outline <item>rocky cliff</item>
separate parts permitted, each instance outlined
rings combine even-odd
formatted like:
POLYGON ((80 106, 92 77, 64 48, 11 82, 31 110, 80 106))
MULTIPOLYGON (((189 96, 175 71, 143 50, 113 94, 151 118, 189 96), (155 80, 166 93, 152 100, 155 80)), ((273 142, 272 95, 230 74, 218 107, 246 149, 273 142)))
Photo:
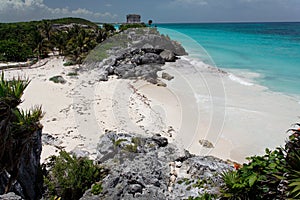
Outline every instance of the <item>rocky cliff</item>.
POLYGON ((110 170, 109 174, 102 182, 103 192, 98 195, 93 195, 89 189, 80 200, 101 199, 143 199, 147 200, 152 199, 187 199, 190 197, 196 197, 206 193, 213 194, 218 194, 219 188, 222 183, 220 176, 221 172, 232 169, 227 163, 219 159, 208 156, 198 156, 192 155, 187 151, 180 149, 173 144, 168 143, 167 139, 159 135, 148 137, 132 134, 118 134, 114 132, 108 132, 100 139, 97 150, 98 154, 96 161, 97 162, 110 170))
POLYGON ((138 29, 129 29, 106 40, 93 50, 87 57, 84 64, 90 68, 98 68, 101 72, 99 76, 99 80, 104 81, 108 80, 108 76, 112 75, 116 75, 120 78, 129 79, 143 79, 155 84, 159 82, 157 78, 157 73, 166 62, 172 62, 176 60, 178 56, 187 55, 187 54, 183 47, 177 42, 172 40, 168 37, 160 34, 156 29, 150 28, 142 28, 138 29))
MULTIPOLYGON (((33 200, 42 198, 42 189, 43 179, 41 171, 40 163, 40 159, 42 148, 42 139, 41 141, 42 130, 40 129, 33 134, 31 138, 31 142, 28 143, 25 148, 27 148, 30 154, 24 154, 21 158, 20 165, 18 171, 18 176, 16 181, 11 187, 10 191, 20 196, 15 199, 20 198, 33 200)), ((0 175, 0 194, 3 194, 8 183, 9 179, 11 175, 9 171, 4 170, 0 175)), ((14 199, 12 194, 8 195, 3 195, 5 196, 0 195, 0 199, 14 199)))

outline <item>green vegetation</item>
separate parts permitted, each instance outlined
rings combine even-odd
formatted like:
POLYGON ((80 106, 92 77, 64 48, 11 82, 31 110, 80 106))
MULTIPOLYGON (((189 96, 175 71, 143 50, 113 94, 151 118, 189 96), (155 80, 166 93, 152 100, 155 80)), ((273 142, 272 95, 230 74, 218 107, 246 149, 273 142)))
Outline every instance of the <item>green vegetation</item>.
POLYGON ((87 25, 91 27, 97 28, 98 27, 97 24, 96 24, 85 19, 80 18, 76 18, 71 17, 67 18, 63 18, 50 20, 53 24, 72 24, 72 23, 76 24, 87 25))
POLYGON ((97 195, 101 193, 103 189, 102 186, 102 184, 101 183, 97 183, 93 185, 91 191, 92 194, 97 195))
POLYGON ((115 30, 113 26, 109 24, 105 24, 104 28, 100 28, 95 24, 86 20, 78 18, 61 18, 63 19, 48 20, 14 23, 0 23, 0 61, 5 62, 11 61, 15 62, 20 61, 25 61, 32 58, 42 58, 46 57, 51 53, 57 53, 68 58, 73 63, 81 63, 91 49, 92 49, 99 43, 103 41, 108 37, 114 34, 115 30))
POLYGON ((61 76, 59 74, 58 76, 54 76, 49 79, 49 80, 54 82, 55 83, 59 83, 63 84, 66 83, 65 79, 61 76))
MULTIPOLYGON (((77 158, 71 155, 64 151, 61 151, 59 156, 54 156, 50 157, 46 167, 49 168, 48 173, 44 178, 44 181, 47 187, 47 198, 59 197, 63 200, 76 200, 81 198, 85 191, 91 187, 95 183, 103 179, 106 175, 107 171, 97 165, 93 164, 93 161, 86 158, 77 158)), ((101 193, 102 187, 100 183, 96 183, 92 188, 92 193, 101 193)))
POLYGON ((108 32, 115 32, 116 30, 114 26, 115 25, 104 23, 106 24, 103 24, 104 31, 105 30, 108 32))
POLYGON ((77 64, 71 61, 68 61, 66 62, 62 65, 67 66, 71 66, 77 64))
POLYGON ((126 139, 119 139, 116 141, 114 141, 114 145, 115 147, 119 147, 121 143, 127 141, 126 139))
POLYGON ((74 72, 70 72, 66 75, 69 76, 77 76, 78 74, 76 71, 74 72))
POLYGON ((134 24, 122 24, 119 28, 120 31, 124 31, 130 28, 142 28, 147 26, 143 23, 136 23, 134 24))
POLYGON ((275 176, 285 173, 284 160, 284 155, 282 150, 279 148, 273 151, 266 150, 266 154, 263 156, 255 156, 248 158, 249 163, 244 165, 239 171, 225 172, 223 175, 223 179, 227 187, 223 190, 225 197, 234 198, 241 196, 245 199, 255 198, 256 199, 263 199, 274 198, 281 194, 276 190, 281 180, 275 176))
POLYGON ((6 187, 5 191, 9 191, 13 183, 17 180, 21 159, 29 157, 31 153, 33 142, 34 142, 32 138, 36 131, 40 130, 41 128, 40 120, 43 116, 43 114, 40 107, 35 107, 28 111, 24 111, 18 108, 18 105, 22 102, 21 98, 30 81, 26 80, 17 79, 7 80, 4 79, 4 74, 2 73, 0 84, 0 122, 1 126, 0 143, 0 171, 2 172, 7 171, 10 175, 9 181, 6 187))
POLYGON ((141 139, 137 137, 133 137, 131 140, 131 144, 126 145, 124 148, 124 150, 129 152, 136 153, 138 152, 138 146, 140 146, 142 141, 141 140, 141 139))
POLYGON ((204 194, 198 197, 190 197, 186 200, 211 200, 216 199, 217 195, 206 193, 204 193, 204 194))
POLYGON ((3 61, 7 62, 8 61, 26 61, 31 55, 32 57, 32 52, 29 46, 25 44, 20 43, 15 40, 9 39, 11 40, 0 40, 0 60, 3 61))
POLYGON ((222 190, 222 196, 226 199, 298 199, 300 196, 300 145, 299 141, 300 137, 300 129, 291 129, 292 133, 284 148, 280 147, 272 151, 266 148, 266 154, 262 156, 255 156, 248 158, 249 163, 244 165, 243 167, 236 171, 223 172, 222 178, 225 184, 222 190))
POLYGON ((124 150, 128 152, 137 153, 137 145, 133 144, 129 144, 125 146, 124 149, 124 150))
POLYGON ((107 39, 101 43, 86 56, 85 62, 89 63, 98 62, 109 57, 108 52, 111 48, 116 47, 123 48, 127 47, 129 41, 126 35, 118 34, 115 35, 107 39))

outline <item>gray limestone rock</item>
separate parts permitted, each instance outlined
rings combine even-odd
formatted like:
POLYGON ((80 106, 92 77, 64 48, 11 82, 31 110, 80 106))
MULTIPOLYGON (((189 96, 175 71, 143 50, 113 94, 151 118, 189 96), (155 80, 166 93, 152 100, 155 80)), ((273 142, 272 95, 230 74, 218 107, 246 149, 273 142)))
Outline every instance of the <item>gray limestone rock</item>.
POLYGON ((169 81, 173 79, 175 77, 165 72, 162 73, 162 78, 169 81))
MULTIPOLYGON (((157 74, 156 74, 166 62, 172 62, 176 60, 176 56, 186 55, 187 54, 182 46, 178 42, 172 41, 169 37, 162 35, 155 29, 144 28, 146 29, 130 29, 125 31, 110 38, 109 38, 94 49, 84 62, 87 68, 100 68, 99 72, 99 81, 107 81, 109 75, 116 75, 120 78, 129 79, 136 79, 140 78, 156 84, 157 74), (108 49, 106 47, 111 45, 113 46, 108 49), (104 59, 102 55, 106 55, 104 59), (98 56, 100 60, 96 60, 98 56)), ((167 86, 164 84, 159 84, 162 86, 167 86)))
POLYGON ((0 199, 3 200, 22 200, 22 198, 14 193, 12 192, 2 195, 0 195, 0 199))
POLYGON ((174 53, 172 51, 168 50, 164 50, 164 51, 160 53, 160 55, 165 61, 166 62, 174 62, 176 61, 176 57, 174 53))
POLYGON ((110 169, 109 175, 102 180, 102 184, 103 190, 101 194, 97 195, 93 195, 89 189, 80 200, 95 199, 124 199, 128 200, 135 199, 188 199, 189 196, 195 196, 208 192, 216 194, 221 183, 221 178, 215 174, 226 170, 231 169, 229 165, 219 159, 212 157, 194 156, 170 143, 167 139, 159 135, 155 135, 151 137, 145 137, 133 134, 118 134, 109 130, 100 140, 97 149, 98 155, 96 161, 103 166, 110 169), (194 185, 199 180, 208 180, 205 188, 197 188, 187 189, 187 187, 194 185), (189 184, 183 184, 179 182, 188 179, 189 184))
MULTIPOLYGON (((31 144, 29 148, 29 146, 25 147, 28 148, 30 153, 28 157, 26 156, 21 157, 17 180, 12 186, 10 191, 15 193, 25 199, 34 200, 42 198, 42 187, 43 179, 40 166, 40 159, 42 148, 42 142, 41 140, 42 130, 38 130, 33 134, 31 144)), ((4 193, 4 189, 8 182, 9 176, 9 172, 3 171, 0 175, 0 193, 2 194, 4 193)))

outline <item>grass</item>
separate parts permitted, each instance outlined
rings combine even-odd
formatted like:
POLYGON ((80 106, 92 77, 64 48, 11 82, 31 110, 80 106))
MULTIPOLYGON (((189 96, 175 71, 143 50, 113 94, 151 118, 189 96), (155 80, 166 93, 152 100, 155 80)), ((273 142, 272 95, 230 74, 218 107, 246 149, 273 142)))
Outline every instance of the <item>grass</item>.
POLYGON ((99 62, 109 57, 109 55, 108 51, 114 47, 125 48, 127 47, 129 41, 127 37, 127 36, 120 34, 116 35, 112 36, 114 37, 109 38, 105 41, 101 43, 93 50, 88 54, 85 60, 86 64, 87 63, 99 62))
POLYGON ((129 151, 127 152, 137 153, 137 145, 133 144, 128 144, 130 145, 126 145, 124 148, 124 150, 129 151))
POLYGON ((123 142, 128 141, 125 139, 118 139, 118 140, 113 142, 115 147, 117 147, 123 142))
POLYGON ((78 76, 78 73, 76 72, 70 72, 66 75, 69 76, 78 76))

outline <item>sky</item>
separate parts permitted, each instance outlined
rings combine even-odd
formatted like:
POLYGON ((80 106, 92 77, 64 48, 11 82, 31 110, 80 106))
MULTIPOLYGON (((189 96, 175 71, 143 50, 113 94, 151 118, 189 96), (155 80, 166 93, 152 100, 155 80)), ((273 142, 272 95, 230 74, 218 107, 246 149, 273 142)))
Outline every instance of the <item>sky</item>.
POLYGON ((125 22, 127 14, 140 14, 142 17, 142 21, 147 22, 150 18, 155 23, 212 22, 257 22, 261 21, 265 22, 270 21, 300 21, 300 0, 0 0, 0 22, 8 22, 25 21, 66 17, 81 17, 96 22, 125 22))

